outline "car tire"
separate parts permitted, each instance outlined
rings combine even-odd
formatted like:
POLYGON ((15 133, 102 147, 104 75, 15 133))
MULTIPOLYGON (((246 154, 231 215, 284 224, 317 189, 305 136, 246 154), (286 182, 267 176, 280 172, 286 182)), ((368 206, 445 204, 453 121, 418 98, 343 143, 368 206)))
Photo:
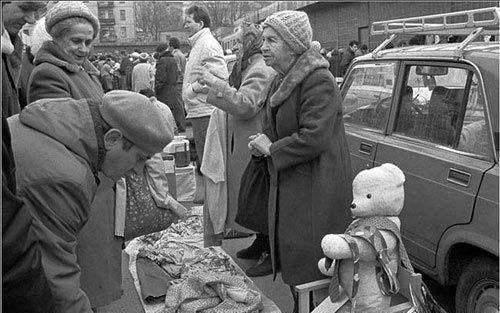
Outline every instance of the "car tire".
POLYGON ((456 291, 456 313, 486 313, 499 311, 499 275, 498 264, 491 259, 487 258, 475 258, 466 267, 459 279, 456 291))

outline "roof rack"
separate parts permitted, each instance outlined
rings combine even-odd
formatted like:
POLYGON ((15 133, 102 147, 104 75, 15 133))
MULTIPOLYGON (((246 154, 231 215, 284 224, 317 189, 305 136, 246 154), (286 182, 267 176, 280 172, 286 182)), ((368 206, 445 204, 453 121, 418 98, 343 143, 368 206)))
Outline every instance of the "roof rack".
POLYGON ((500 8, 498 7, 485 8, 465 11, 454 12, 439 14, 382 21, 372 23, 371 30, 371 35, 376 35, 399 34, 403 33, 408 34, 446 34, 467 35, 471 32, 471 28, 484 27, 484 34, 494 35, 499 33, 498 26, 499 26, 500 8))
POLYGON ((374 50, 372 54, 374 58, 377 58, 380 51, 396 38, 398 34, 454 35, 469 35, 459 46, 455 52, 457 57, 462 57, 464 48, 471 42, 475 40, 479 35, 499 35, 500 7, 491 7, 472 10, 405 18, 375 22, 371 26, 371 35, 392 35, 387 39, 374 50))

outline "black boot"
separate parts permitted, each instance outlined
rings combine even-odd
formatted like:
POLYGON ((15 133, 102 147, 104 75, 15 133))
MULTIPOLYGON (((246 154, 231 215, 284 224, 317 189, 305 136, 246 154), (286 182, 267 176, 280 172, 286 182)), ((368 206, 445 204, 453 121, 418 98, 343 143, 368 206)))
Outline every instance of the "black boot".
POLYGON ((256 236, 256 238, 251 245, 247 248, 241 250, 236 253, 236 257, 242 259, 259 259, 261 256, 263 252, 269 251, 269 241, 268 236, 263 235, 258 233, 256 236))
POLYGON ((247 269, 245 272, 248 277, 256 277, 265 276, 269 275, 273 273, 272 268, 272 263, 270 254, 267 252, 263 252, 258 262, 253 266, 247 269))

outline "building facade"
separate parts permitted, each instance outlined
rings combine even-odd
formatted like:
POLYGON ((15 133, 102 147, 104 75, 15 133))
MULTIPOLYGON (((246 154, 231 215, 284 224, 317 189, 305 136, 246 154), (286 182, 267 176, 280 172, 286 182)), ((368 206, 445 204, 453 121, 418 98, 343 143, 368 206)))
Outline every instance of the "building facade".
POLYGON ((133 43, 136 39, 135 14, 134 1, 83 1, 89 8, 99 19, 101 26, 100 34, 96 40, 95 44, 97 47, 101 44, 116 44, 133 43))
MULTIPOLYGON (((377 47, 386 37, 370 35, 370 27, 372 22, 401 18, 443 13, 498 6, 498 2, 486 1, 432 1, 426 2, 416 1, 412 2, 404 1, 370 1, 357 2, 331 1, 327 2, 321 1, 294 1, 286 2, 278 1, 273 4, 250 14, 237 21, 236 24, 244 20, 256 23, 262 22, 265 18, 275 12, 283 10, 301 10, 308 14, 313 31, 313 40, 319 41, 322 46, 330 49, 337 48, 345 48, 351 40, 356 40, 362 44, 366 44, 371 49, 377 47)), ((235 39, 230 35, 223 39, 223 44, 230 46, 230 41, 235 39)), ((401 39, 409 39, 403 35, 401 39)))
MULTIPOLYGON (((376 48, 386 37, 378 34, 377 36, 370 35, 370 27, 372 22, 394 19, 460 11, 481 8, 498 6, 498 2, 484 1, 475 1, 461 2, 457 1, 413 2, 393 1, 388 1, 384 2, 316 2, 298 9, 307 12, 313 29, 313 40, 319 41, 323 47, 332 48, 345 48, 351 40, 356 40, 362 44, 366 44, 371 49, 376 48)), ((402 40, 408 40, 411 36, 401 36, 402 40)))

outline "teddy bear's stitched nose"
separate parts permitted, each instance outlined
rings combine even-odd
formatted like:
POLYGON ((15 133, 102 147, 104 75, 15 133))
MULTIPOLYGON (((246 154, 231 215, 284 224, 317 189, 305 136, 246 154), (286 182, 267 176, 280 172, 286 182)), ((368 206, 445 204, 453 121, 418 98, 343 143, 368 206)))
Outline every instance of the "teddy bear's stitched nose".
POLYGON ((353 202, 350 206, 351 209, 355 209, 356 208, 356 204, 354 203, 353 202))

